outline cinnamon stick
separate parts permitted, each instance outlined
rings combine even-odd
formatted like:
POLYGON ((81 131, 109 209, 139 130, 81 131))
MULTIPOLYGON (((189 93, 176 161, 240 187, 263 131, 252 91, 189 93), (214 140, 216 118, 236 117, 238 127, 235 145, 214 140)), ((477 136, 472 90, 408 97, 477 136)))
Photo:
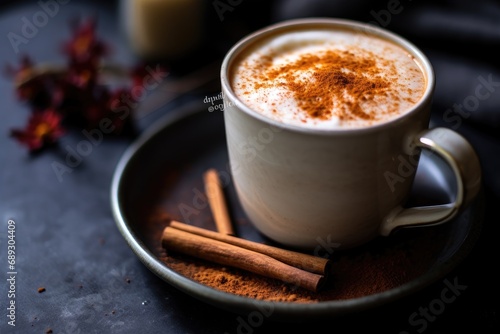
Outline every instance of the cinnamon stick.
POLYGON ((303 270, 284 263, 264 254, 217 240, 184 231, 168 225, 163 231, 162 240, 162 244, 166 249, 224 265, 242 269, 264 276, 281 280, 315 292, 319 291, 322 287, 324 283, 325 277, 320 275, 303 270))
POLYGON ((226 204, 225 203, 224 196, 217 171, 215 169, 211 168, 204 173, 205 192, 206 192, 211 210, 215 221, 218 232, 229 235, 234 235, 234 231, 229 216, 226 204))
POLYGON ((176 221, 170 221, 170 227, 185 231, 194 234, 220 241, 267 255, 287 264, 310 272, 327 276, 330 269, 331 263, 329 259, 275 247, 233 236, 227 235, 201 228, 191 225, 176 221))

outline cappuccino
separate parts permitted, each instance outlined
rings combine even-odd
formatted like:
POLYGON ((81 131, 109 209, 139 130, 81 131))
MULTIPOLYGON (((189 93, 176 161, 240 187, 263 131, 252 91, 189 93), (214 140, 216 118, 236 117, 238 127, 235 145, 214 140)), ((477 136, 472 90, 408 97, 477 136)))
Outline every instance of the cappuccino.
POLYGON ((282 123, 303 127, 321 129, 358 128, 389 121, 410 110, 420 101, 426 89, 426 79, 421 68, 413 56, 400 46, 380 37, 355 30, 318 28, 314 30, 291 30, 269 36, 249 46, 238 57, 233 65, 230 79, 231 87, 238 99, 255 111, 267 117, 282 123))
POLYGON ((351 20, 331 18, 306 18, 281 22, 264 28, 242 39, 229 50, 221 66, 221 88, 227 107, 224 112, 225 133, 232 176, 240 204, 251 222, 261 233, 283 245, 307 249, 315 253, 325 251, 324 245, 346 249, 358 246, 380 236, 387 236, 399 228, 439 224, 452 219, 480 190, 480 165, 476 154, 465 138, 447 128, 428 129, 436 78, 431 63, 419 49, 409 41, 387 30, 351 20), (409 207, 407 202, 414 184, 420 149, 430 150, 450 166, 457 184, 454 203, 425 207, 409 207), (412 161, 411 168, 401 167, 403 162, 412 161))

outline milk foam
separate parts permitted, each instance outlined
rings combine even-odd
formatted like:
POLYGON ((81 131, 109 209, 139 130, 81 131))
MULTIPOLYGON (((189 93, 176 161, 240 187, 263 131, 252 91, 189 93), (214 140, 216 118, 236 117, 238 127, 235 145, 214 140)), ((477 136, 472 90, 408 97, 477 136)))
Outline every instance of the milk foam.
MULTIPOLYGON (((419 101, 425 89, 426 81, 421 69, 408 52, 393 43, 376 37, 345 30, 318 30, 316 31, 295 31, 269 38, 250 48, 235 65, 232 75, 232 88, 238 98, 251 108, 265 116, 283 123, 305 127, 333 129, 337 128, 366 126, 390 120, 407 111, 419 101), (302 108, 297 98, 297 92, 292 91, 285 83, 284 74, 286 66, 294 63, 306 56, 324 55, 329 52, 352 55, 358 60, 369 59, 376 62, 376 73, 353 73, 352 69, 342 68, 341 73, 355 75, 364 79, 384 80, 389 86, 379 94, 370 94, 369 96, 353 95, 348 90, 336 91, 329 107, 326 117, 315 117, 302 108), (348 110, 354 105, 358 105, 362 115, 371 115, 368 117, 360 117, 348 110), (340 116, 347 111, 348 117, 340 116), (275 73, 272 77, 265 73, 275 73)), ((294 80, 302 85, 314 84, 314 72, 319 65, 315 65, 306 69, 295 69, 294 80)))

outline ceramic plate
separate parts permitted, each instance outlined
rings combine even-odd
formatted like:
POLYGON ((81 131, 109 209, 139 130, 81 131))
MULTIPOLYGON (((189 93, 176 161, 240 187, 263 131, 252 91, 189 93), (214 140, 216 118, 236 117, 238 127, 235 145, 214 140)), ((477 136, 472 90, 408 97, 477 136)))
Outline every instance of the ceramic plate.
MULTIPOLYGON (((320 300, 313 303, 273 302, 242 296, 207 286, 180 274, 169 267, 164 260, 165 253, 160 243, 161 233, 166 223, 154 215, 164 215, 209 229, 214 229, 208 206, 194 202, 203 190, 202 175, 208 168, 215 168, 228 176, 229 172, 222 112, 207 112, 207 105, 196 105, 172 111, 157 121, 134 143, 126 150, 116 168, 111 190, 112 208, 118 229, 132 249, 145 266, 167 283, 200 300, 224 309, 242 314, 250 312, 257 308, 268 309, 272 306, 272 317, 278 320, 329 317, 357 312, 390 303, 412 294, 441 279, 460 263, 469 252, 477 239, 480 229, 483 209, 480 195, 473 204, 452 221, 436 226, 400 230, 390 237, 378 239, 355 251, 334 253, 336 263, 349 270, 349 260, 355 258, 369 261, 375 257, 365 256, 374 253, 378 259, 394 254, 394 250, 404 249, 407 254, 427 254, 419 260, 420 271, 397 286, 369 293, 329 300, 320 300)), ((412 204, 446 203, 452 200, 455 185, 450 172, 437 158, 423 155, 419 166, 411 199, 412 204)), ((232 184, 229 180, 225 189, 228 203, 238 236, 260 242, 272 243, 254 229, 245 216, 236 198, 232 184)), ((349 282, 342 282, 343 272, 337 271, 337 286, 348 286, 349 282)))

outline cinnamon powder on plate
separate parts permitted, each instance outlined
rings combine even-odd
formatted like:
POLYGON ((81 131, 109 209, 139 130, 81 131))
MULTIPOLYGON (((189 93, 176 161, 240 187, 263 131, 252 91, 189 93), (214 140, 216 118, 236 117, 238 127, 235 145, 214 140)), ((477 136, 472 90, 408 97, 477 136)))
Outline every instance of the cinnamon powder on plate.
MULTIPOLYGON (((159 243, 156 249, 161 261, 174 271, 196 282, 221 291, 255 299, 270 301, 305 303, 314 303, 323 301, 344 300, 362 297, 390 290, 409 282, 426 273, 435 262, 435 258, 442 244, 436 241, 443 237, 437 228, 429 228, 400 233, 390 238, 380 238, 364 246, 348 251, 339 251, 332 253, 332 269, 325 287, 320 292, 314 292, 299 288, 286 283, 234 268, 224 266, 176 253, 167 253, 159 243)), ((168 224, 169 218, 165 212, 158 208, 151 216, 150 226, 155 224, 159 241, 162 229, 168 224)))

